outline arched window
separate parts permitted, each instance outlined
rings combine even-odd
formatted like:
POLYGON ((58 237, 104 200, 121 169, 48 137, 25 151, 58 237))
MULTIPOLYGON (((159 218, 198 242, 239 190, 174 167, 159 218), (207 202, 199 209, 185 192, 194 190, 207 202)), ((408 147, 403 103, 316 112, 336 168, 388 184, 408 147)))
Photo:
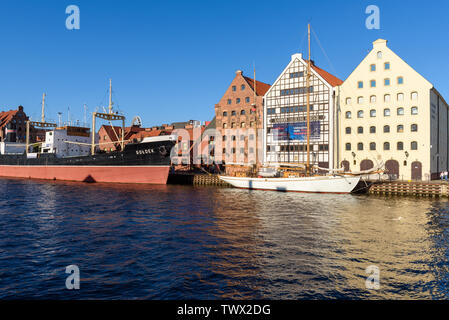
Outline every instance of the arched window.
POLYGON ((364 132, 363 127, 362 128, 361 126, 357 128, 357 133, 359 134, 363 134, 363 130, 364 132))
POLYGON ((241 110, 240 114, 243 115, 247 114, 246 113, 245 110, 241 110))
POLYGON ((397 101, 403 101, 404 99, 404 94, 402 93, 398 93, 397 96, 397 101))
POLYGON ((390 143, 388 142, 384 142, 384 146, 383 147, 385 148, 382 148, 386 151, 390 150, 390 143))
POLYGON ((373 94, 370 98, 370 103, 375 103, 376 101, 376 96, 374 95, 373 94))
POLYGON ((359 110, 357 114, 358 119, 359 118, 363 118, 364 117, 364 113, 363 110, 359 110))
POLYGON ((237 98, 236 101, 237 104, 239 104, 241 100, 239 99, 241 98, 237 98))
POLYGON ((229 114, 226 112, 227 111, 223 112, 223 116, 225 117, 229 114))
POLYGON ((227 123, 223 123, 223 128, 226 129, 227 127, 227 123))
POLYGON ((371 111, 370 109, 370 117, 376 117, 376 110, 372 109, 371 111))
POLYGON ((245 128, 246 127, 246 123, 244 122, 241 123, 241 128, 245 128))
POLYGON ((390 102, 391 98, 390 94, 386 94, 385 96, 384 94, 384 102, 390 102))
POLYGON ((351 151, 351 143, 346 143, 345 147, 346 151, 351 151))
POLYGON ((399 133, 403 133, 404 131, 404 126, 402 125, 397 125, 397 132, 399 133))
POLYGON ((375 151, 376 149, 376 143, 375 142, 371 142, 370 145, 370 149, 371 151, 375 151))
POLYGON ((371 126, 370 129, 370 133, 376 133, 376 127, 375 126, 371 126))
POLYGON ((398 108, 397 109, 397 115, 404 115, 404 108, 400 107, 398 108))
POLYGON ((345 129, 346 134, 351 134, 351 127, 346 127, 346 131, 345 129))
POLYGON ((233 116, 237 115, 236 114, 236 111, 232 111, 231 114, 233 116))
POLYGON ((347 111, 345 114, 346 119, 351 119, 352 115, 350 111, 347 111))
POLYGON ((417 132, 418 130, 418 125, 416 124, 412 124, 411 127, 411 132, 417 132))
POLYGON ((384 109, 384 116, 386 117, 390 116, 391 113, 389 108, 385 108, 387 109, 384 109))
POLYGON ((362 151, 363 151, 363 143, 358 143, 357 148, 357 150, 362 151))
POLYGON ((418 100, 418 93, 416 92, 412 92, 411 95, 411 100, 415 101, 418 100))
POLYGON ((413 115, 417 115, 418 113, 418 107, 412 107, 411 110, 411 114, 413 115))
POLYGON ((390 126, 389 125, 385 125, 383 128, 383 132, 385 133, 389 133, 390 131, 390 126))
POLYGON ((242 91, 245 90, 245 85, 243 84, 242 83, 241 88, 242 91))
POLYGON ((414 142, 411 142, 411 150, 418 150, 418 143, 416 141, 412 141, 414 142))
POLYGON ((382 59, 382 52, 380 51, 377 52, 377 57, 378 59, 382 59))
POLYGON ((397 142, 397 149, 398 151, 402 151, 404 149, 404 145, 403 142, 397 142))
POLYGON ((363 104, 364 102, 364 98, 362 97, 358 97, 358 98, 357 100, 358 104, 363 104))
POLYGON ((346 98, 346 105, 351 105, 352 100, 350 99, 352 98, 346 98))

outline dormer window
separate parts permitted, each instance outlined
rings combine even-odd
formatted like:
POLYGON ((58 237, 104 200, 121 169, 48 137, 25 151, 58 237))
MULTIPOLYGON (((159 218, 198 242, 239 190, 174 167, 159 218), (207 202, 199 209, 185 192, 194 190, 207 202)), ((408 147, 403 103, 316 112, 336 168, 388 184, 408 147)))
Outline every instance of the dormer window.
POLYGON ((382 59, 382 52, 380 51, 378 52, 377 53, 377 57, 378 59, 382 59))

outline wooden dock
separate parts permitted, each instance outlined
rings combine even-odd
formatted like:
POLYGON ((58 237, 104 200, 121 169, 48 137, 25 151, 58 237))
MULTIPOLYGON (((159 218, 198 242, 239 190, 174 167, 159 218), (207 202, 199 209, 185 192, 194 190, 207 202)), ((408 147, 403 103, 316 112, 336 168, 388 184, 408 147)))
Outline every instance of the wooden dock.
POLYGON ((369 194, 381 195, 400 196, 406 196, 429 197, 449 197, 449 184, 445 183, 437 182, 419 182, 397 181, 393 182, 373 183, 369 189, 369 194))
POLYGON ((168 180, 168 184, 180 184, 184 185, 205 186, 231 187, 229 184, 219 179, 219 175, 198 174, 194 174, 190 173, 186 174, 174 173, 175 174, 170 174, 168 180))

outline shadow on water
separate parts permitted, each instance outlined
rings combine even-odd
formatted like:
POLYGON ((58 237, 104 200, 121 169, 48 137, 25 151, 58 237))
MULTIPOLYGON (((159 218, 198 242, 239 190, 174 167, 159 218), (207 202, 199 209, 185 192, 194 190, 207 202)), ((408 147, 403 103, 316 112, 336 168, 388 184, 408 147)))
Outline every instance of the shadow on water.
POLYGON ((386 198, 363 196, 301 194, 183 186, 171 186, 91 184, 21 180, 0 180, 0 298, 113 299, 200 299, 231 298, 250 299, 421 298, 447 298, 448 268, 448 202, 406 198, 386 198), (81 272, 81 291, 65 290, 65 266, 77 264, 81 272), (380 290, 365 289, 366 269, 370 264, 380 268, 380 290))

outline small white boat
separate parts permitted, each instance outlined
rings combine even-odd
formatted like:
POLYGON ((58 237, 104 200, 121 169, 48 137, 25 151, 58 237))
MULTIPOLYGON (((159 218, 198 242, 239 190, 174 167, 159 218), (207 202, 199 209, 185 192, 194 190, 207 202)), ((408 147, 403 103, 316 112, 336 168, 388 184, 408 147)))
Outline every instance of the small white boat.
POLYGON ((361 176, 343 175, 337 175, 333 176, 317 176, 307 177, 285 178, 260 178, 242 177, 220 176, 219 178, 224 181, 237 188, 260 190, 266 190, 286 192, 322 193, 345 194, 351 193, 356 187, 360 180, 361 176))

